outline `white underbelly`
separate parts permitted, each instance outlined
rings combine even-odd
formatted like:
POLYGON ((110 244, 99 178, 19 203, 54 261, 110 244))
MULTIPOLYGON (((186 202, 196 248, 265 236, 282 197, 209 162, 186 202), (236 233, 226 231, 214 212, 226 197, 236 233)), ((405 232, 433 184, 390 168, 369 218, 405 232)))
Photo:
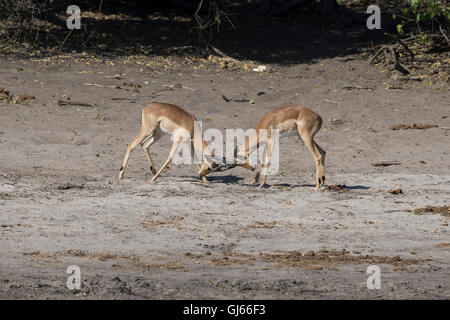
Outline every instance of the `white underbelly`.
POLYGON ((171 132, 160 123, 159 128, 160 129, 162 133, 171 135, 173 133, 171 132))

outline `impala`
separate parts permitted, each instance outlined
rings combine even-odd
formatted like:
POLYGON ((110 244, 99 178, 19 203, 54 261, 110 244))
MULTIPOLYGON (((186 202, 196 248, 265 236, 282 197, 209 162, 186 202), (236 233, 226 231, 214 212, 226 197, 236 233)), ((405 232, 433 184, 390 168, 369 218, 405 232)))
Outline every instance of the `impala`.
MULTIPOLYGON (((183 143, 188 143, 191 145, 192 157, 196 154, 202 155, 205 159, 201 166, 197 164, 198 170, 203 171, 210 170, 218 171, 218 164, 213 161, 213 154, 208 148, 201 134, 194 134, 194 130, 196 123, 196 118, 182 108, 172 104, 164 103, 155 103, 143 108, 141 115, 141 126, 140 131, 136 138, 128 144, 127 150, 119 175, 119 180, 122 179, 130 157, 133 150, 140 144, 143 148, 146 158, 151 170, 154 175, 151 180, 152 183, 158 178, 163 171, 172 161, 177 148, 183 143), (157 172, 149 152, 150 146, 160 139, 165 134, 171 135, 172 145, 167 160, 157 172)), ((204 182, 208 182, 205 176, 201 176, 204 182)))
POLYGON ((272 130, 278 130, 279 137, 283 137, 297 133, 312 155, 315 161, 316 169, 316 190, 325 183, 325 156, 326 152, 315 142, 313 138, 320 129, 322 124, 322 119, 318 114, 307 108, 295 105, 285 105, 265 114, 259 122, 253 134, 249 136, 247 140, 235 150, 234 161, 233 165, 219 165, 215 168, 206 166, 202 167, 199 173, 202 177, 211 172, 228 169, 237 166, 243 166, 251 170, 252 166, 249 163, 249 155, 262 145, 265 145, 265 155, 263 161, 259 161, 259 164, 255 178, 253 183, 258 183, 262 170, 262 179, 259 188, 265 185, 267 170, 272 153, 272 149, 274 142, 274 136, 272 136, 272 130), (263 129, 266 134, 261 134, 263 129))

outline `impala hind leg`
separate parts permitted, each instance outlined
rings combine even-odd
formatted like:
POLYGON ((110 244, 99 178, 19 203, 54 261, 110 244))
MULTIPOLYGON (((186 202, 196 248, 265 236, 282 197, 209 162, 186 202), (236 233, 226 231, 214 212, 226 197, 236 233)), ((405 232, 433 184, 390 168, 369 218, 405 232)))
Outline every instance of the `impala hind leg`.
POLYGON ((153 177, 150 182, 154 182, 160 175, 163 171, 172 161, 174 155, 178 147, 183 141, 183 137, 179 136, 181 137, 178 138, 174 141, 169 154, 168 158, 164 164, 160 169, 153 177))
POLYGON ((316 190, 318 190, 320 186, 324 185, 325 179, 325 151, 315 142, 311 136, 307 135, 301 135, 301 137, 306 146, 312 154, 315 161, 316 167, 316 190))
POLYGON ((322 186, 325 182, 325 160, 326 152, 314 141, 313 141, 315 146, 319 153, 321 157, 320 158, 319 168, 317 173, 318 177, 321 177, 321 184, 322 186))
POLYGON ((154 165, 151 157, 149 151, 150 146, 160 139, 162 135, 156 130, 155 130, 152 136, 148 139, 142 142, 141 144, 144 152, 151 171, 154 176, 157 172, 157 171, 154 165))

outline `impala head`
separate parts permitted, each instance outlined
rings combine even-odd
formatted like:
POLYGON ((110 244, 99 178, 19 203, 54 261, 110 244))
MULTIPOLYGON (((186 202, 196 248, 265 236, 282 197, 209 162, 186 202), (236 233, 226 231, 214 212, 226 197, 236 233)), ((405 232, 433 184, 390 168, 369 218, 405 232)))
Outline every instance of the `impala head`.
POLYGON ((239 149, 237 146, 234 151, 234 167, 239 166, 243 167, 249 170, 254 171, 255 169, 256 168, 252 166, 249 161, 248 154, 247 155, 243 155, 239 154, 239 149))
POLYGON ((237 166, 241 166, 252 171, 256 169, 247 162, 249 161, 245 161, 242 163, 238 163, 238 148, 236 147, 234 151, 233 164, 226 163, 226 157, 223 157, 223 161, 218 161, 214 158, 210 156, 205 155, 205 159, 203 163, 199 172, 199 175, 202 177, 212 172, 225 171, 236 167, 237 166))

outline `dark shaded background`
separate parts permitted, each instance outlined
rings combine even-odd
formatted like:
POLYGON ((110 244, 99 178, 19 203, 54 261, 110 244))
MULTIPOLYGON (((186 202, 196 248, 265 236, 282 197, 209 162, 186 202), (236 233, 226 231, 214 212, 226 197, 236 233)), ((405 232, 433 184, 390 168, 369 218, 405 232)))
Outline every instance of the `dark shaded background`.
MULTIPOLYGON (((34 4, 36 9, 30 11, 29 7, 24 6, 22 12, 18 11, 20 1, 0 0, 0 6, 6 8, 13 3, 10 10, 2 10, 3 19, 16 16, 21 19, 19 24, 10 25, 9 39, 4 37, 3 44, 11 40, 24 44, 23 48, 31 50, 38 49, 43 54, 53 54, 57 52, 86 52, 103 55, 158 54, 199 54, 204 56, 218 53, 214 49, 219 49, 220 54, 240 59, 249 59, 266 63, 278 63, 283 64, 298 63, 353 52, 384 39, 384 32, 393 32, 395 24, 387 11, 383 16, 383 30, 367 30, 366 25, 365 1, 355 1, 353 6, 337 6, 335 0, 261 0, 257 1, 239 0, 232 1, 218 0, 204 0, 199 10, 200 0, 164 0, 152 1, 134 0, 76 1, 82 12, 82 29, 70 31, 66 26, 67 15, 65 11, 72 1, 22 1, 34 4), (318 46, 322 48, 325 42, 329 50, 317 50, 318 46), (205 25, 210 27, 200 28, 198 18, 205 25)), ((387 10, 392 6, 392 2, 378 1, 381 6, 387 10)))

